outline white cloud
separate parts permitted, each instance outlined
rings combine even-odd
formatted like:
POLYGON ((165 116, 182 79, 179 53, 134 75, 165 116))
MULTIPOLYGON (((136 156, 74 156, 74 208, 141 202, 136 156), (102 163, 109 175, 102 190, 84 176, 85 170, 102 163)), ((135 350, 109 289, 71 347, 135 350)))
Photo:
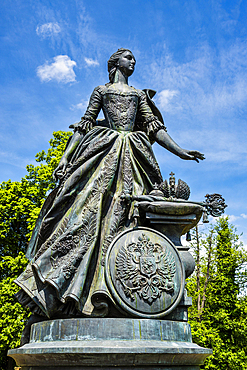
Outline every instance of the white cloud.
POLYGON ((36 29, 36 33, 40 36, 44 38, 49 37, 50 37, 53 35, 55 35, 61 32, 61 29, 58 23, 47 23, 37 27, 36 29))
POLYGON ((224 215, 224 217, 228 217, 229 218, 229 222, 232 223, 233 223, 240 218, 239 216, 231 215, 224 215))
POLYGON ((190 51, 190 60, 183 63, 176 62, 172 55, 166 48, 162 57, 153 63, 149 72, 154 83, 164 91, 175 91, 169 102, 169 112, 173 112, 173 114, 182 113, 186 116, 189 114, 204 120, 219 114, 226 116, 233 112, 246 107, 247 99, 247 43, 238 41, 227 48, 220 48, 218 54, 206 44, 200 47, 190 51), (168 90, 163 90, 164 86, 168 90))
POLYGON ((162 110, 167 112, 169 111, 171 107, 170 102, 174 96, 178 95, 178 91, 172 90, 162 90, 158 95, 158 102, 159 106, 162 110))
POLYGON ((37 74, 41 81, 47 82, 51 80, 55 80, 58 82, 66 83, 75 81, 76 76, 73 69, 76 65, 76 62, 72 60, 66 55, 59 55, 53 58, 54 62, 50 64, 49 65, 47 61, 44 65, 39 66, 37 69, 37 74))
POLYGON ((228 217, 230 222, 231 223, 235 223, 236 220, 240 220, 239 221, 243 218, 243 219, 247 219, 247 215, 243 213, 239 216, 233 215, 225 215, 222 217, 228 217))
POLYGON ((5 152, 4 151, 0 151, 0 161, 9 165, 21 168, 26 168, 27 163, 35 163, 35 161, 34 160, 27 157, 18 156, 18 155, 13 153, 9 151, 5 152))
MULTIPOLYGON (((247 99, 247 41, 237 40, 226 48, 221 46, 216 51, 205 43, 202 47, 191 48, 187 54, 187 60, 181 63, 176 60, 166 47, 161 57, 146 67, 146 73, 156 90, 160 91, 157 95, 157 104, 164 116, 168 130, 180 145, 185 147, 192 146, 205 153, 206 159, 212 163, 235 164, 240 168, 247 167, 246 129, 247 99)), ((237 167, 228 168, 229 173, 237 167)))
MULTIPOLYGON (((198 148, 205 151, 205 155, 207 160, 214 164, 221 163, 238 163, 242 166, 247 166, 247 157, 246 138, 244 134, 239 134, 235 129, 235 132, 228 132, 217 127, 213 127, 211 126, 209 130, 207 127, 201 127, 200 130, 192 128, 184 130, 179 130, 176 134, 176 140, 182 145, 194 145, 198 148)), ((169 130, 169 123, 168 125, 167 125, 169 130)))
POLYGON ((84 59, 87 65, 90 66, 98 66, 99 64, 100 63, 96 60, 94 60, 90 58, 85 57, 84 59))
POLYGON ((69 109, 73 110, 77 110, 76 109, 83 111, 85 111, 85 110, 87 107, 89 103, 89 100, 82 100, 81 102, 75 105, 71 105, 73 106, 69 109))

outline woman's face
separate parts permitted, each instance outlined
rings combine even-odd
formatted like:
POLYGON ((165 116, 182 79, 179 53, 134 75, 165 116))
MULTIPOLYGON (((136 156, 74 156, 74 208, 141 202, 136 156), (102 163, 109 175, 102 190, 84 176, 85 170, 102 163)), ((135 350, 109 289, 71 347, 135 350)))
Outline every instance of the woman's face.
POLYGON ((134 71, 136 61, 133 55, 130 51, 125 51, 120 57, 118 61, 118 67, 125 75, 130 76, 134 71))

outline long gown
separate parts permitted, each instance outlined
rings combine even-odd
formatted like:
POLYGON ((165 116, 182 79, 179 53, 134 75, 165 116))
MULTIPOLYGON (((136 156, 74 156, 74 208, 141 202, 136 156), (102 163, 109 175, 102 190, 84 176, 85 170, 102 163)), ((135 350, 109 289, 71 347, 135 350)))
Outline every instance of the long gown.
POLYGON ((125 202, 123 195, 135 196, 150 193, 154 184, 162 181, 160 170, 153 153, 151 144, 153 134, 164 126, 152 112, 143 91, 132 88, 130 92, 121 92, 109 85, 96 87, 83 118, 74 129, 82 133, 80 141, 72 156, 63 181, 55 191, 53 197, 44 208, 39 218, 29 246, 31 260, 25 271, 15 280, 21 289, 17 294, 17 299, 34 313, 52 318, 84 316, 106 316, 112 314, 109 308, 112 299, 105 282, 104 275, 105 258, 109 245, 118 233, 133 226, 133 205, 125 202), (96 125, 96 119, 102 108, 108 127, 96 125))

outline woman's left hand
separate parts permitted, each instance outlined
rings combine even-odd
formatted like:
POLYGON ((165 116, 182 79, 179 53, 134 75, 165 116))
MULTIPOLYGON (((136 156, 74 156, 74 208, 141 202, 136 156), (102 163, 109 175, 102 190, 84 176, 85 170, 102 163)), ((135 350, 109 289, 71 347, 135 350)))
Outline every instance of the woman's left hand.
POLYGON ((179 156, 183 159, 186 160, 194 160, 198 163, 199 163, 199 159, 202 160, 204 160, 205 159, 204 154, 203 154, 198 151, 197 151, 182 149, 182 151, 179 156))

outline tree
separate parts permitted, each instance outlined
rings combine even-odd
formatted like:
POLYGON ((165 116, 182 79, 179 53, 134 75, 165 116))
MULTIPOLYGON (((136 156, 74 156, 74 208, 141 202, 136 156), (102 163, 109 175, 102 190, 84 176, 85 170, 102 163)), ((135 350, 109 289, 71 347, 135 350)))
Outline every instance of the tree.
POLYGON ((24 255, 33 228, 41 207, 48 193, 55 187, 55 183, 52 177, 52 173, 57 166, 64 151, 68 139, 71 133, 59 131, 53 133, 53 139, 50 140, 50 147, 47 152, 43 151, 36 155, 36 161, 40 163, 38 166, 30 165, 26 166, 28 174, 18 182, 7 181, 0 184, 0 370, 6 369, 7 360, 6 353, 9 348, 18 347, 21 334, 26 320, 30 313, 18 303, 13 296, 19 289, 14 283, 14 279, 23 271, 27 264, 27 260, 24 255))
POLYGON ((14 295, 19 289, 13 280, 23 271, 27 264, 27 260, 25 257, 23 252, 20 252, 17 257, 7 256, 2 258, 0 265, 0 272, 2 276, 9 275, 0 281, 0 369, 2 370, 6 369, 7 360, 6 356, 8 349, 18 347, 20 340, 21 334, 24 328, 25 323, 30 313, 26 310, 15 300, 14 295))
POLYGON ((28 174, 18 182, 7 181, 0 184, 0 256, 7 256, 5 255, 15 256, 21 251, 25 252, 27 245, 29 239, 37 217, 48 192, 55 187, 55 183, 52 177, 52 173, 58 164, 64 150, 67 141, 71 133, 59 131, 53 133, 54 138, 50 140, 50 147, 47 152, 43 151, 36 155, 36 161, 41 163, 38 166, 28 165, 27 170, 28 174))
POLYGON ((196 269, 194 274, 187 282, 188 293, 193 296, 193 305, 190 311, 190 322, 192 330, 193 340, 199 345, 213 349, 213 356, 208 358, 202 368, 211 370, 215 369, 222 370, 228 369, 237 370, 246 369, 247 365, 247 325, 246 310, 247 297, 240 294, 242 288, 246 282, 246 275, 244 269, 245 264, 247 260, 247 256, 234 229, 229 223, 228 218, 223 217, 218 220, 216 225, 210 229, 206 236, 199 235, 197 228, 195 231, 192 246, 194 251, 196 262, 196 269))

